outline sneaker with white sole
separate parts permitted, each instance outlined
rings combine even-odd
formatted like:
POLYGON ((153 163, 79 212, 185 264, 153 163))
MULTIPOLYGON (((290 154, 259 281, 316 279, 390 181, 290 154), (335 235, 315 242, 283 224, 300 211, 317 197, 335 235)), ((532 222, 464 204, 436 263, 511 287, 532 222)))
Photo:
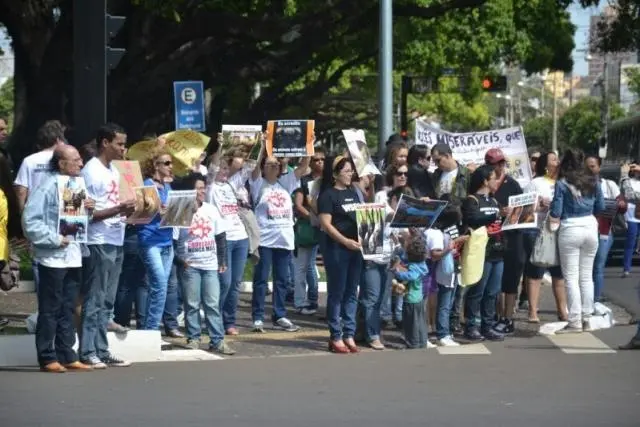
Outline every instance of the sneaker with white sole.
POLYGON ((452 335, 451 337, 450 335, 445 337, 438 340, 437 342, 438 346, 445 347, 457 347, 461 345, 457 342, 453 340, 452 335))
POLYGON ((107 356, 101 359, 107 366, 112 367, 127 367, 131 366, 132 362, 124 360, 114 356, 110 354, 110 355, 107 356))
POLYGON ((106 364, 96 356, 93 356, 88 359, 90 360, 80 361, 84 364, 93 367, 93 369, 105 369, 107 368, 107 364, 106 364))
POLYGON ((426 346, 427 349, 430 349, 438 347, 430 341, 427 341, 426 346))
POLYGON ((262 333, 264 333, 264 326, 263 321, 259 320, 257 320, 253 322, 253 332, 262 333))
POLYGON ((211 345, 209 349, 209 351, 215 352, 224 355, 233 355, 237 352, 230 347, 229 347, 224 340, 222 341, 216 345, 211 345))
POLYGON ((282 317, 274 322, 273 325, 275 328, 280 329, 287 332, 295 332, 299 330, 300 329, 297 325, 293 324, 290 320, 284 317, 282 317))
POLYGON ((300 314, 303 315, 308 316, 313 315, 317 313, 317 309, 310 307, 304 307, 300 310, 300 314))

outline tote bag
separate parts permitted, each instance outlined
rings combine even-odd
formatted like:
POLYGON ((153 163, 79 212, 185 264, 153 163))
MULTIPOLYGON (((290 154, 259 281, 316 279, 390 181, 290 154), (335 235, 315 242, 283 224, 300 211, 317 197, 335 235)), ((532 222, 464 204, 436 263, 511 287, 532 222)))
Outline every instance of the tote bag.
POLYGON ((530 260, 533 265, 546 268, 556 266, 560 264, 559 259, 557 240, 557 232, 551 231, 549 224, 548 216, 535 241, 530 260))
POLYGON ((483 226, 472 231, 469 238, 463 248, 461 256, 461 277, 460 286, 468 286, 476 284, 481 280, 484 268, 486 249, 488 238, 487 228, 483 226))

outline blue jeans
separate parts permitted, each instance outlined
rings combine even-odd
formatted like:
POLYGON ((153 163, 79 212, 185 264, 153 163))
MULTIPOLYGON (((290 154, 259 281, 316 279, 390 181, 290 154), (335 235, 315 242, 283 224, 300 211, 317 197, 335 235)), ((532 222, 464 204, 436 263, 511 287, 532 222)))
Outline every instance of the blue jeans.
POLYGON ((597 252, 594 260, 593 271, 594 293, 594 301, 600 301, 602 291, 604 284, 604 272, 609 252, 613 243, 613 238, 611 234, 606 239, 600 238, 597 252))
POLYGON ((370 261, 364 262, 364 267, 360 284, 359 303, 364 323, 364 327, 365 339, 369 342, 380 339, 381 321, 381 307, 386 288, 391 286, 389 286, 387 266, 383 264, 377 264, 370 261))
POLYGON ((318 281, 315 268, 318 249, 318 245, 310 247, 297 247, 297 257, 295 257, 296 269, 295 281, 294 304, 296 308, 304 308, 307 304, 309 308, 318 309, 318 281))
POLYGON ((286 316, 285 300, 287 292, 287 277, 289 273, 289 264, 291 257, 291 251, 285 249, 271 248, 260 246, 259 248, 260 260, 254 270, 252 300, 252 321, 264 321, 265 307, 265 299, 267 286, 267 282, 271 268, 273 267, 273 291, 272 295, 273 309, 272 320, 276 321, 286 316))
POLYGON ((357 293, 363 266, 363 259, 360 251, 351 251, 335 242, 327 236, 321 239, 322 250, 327 276, 327 318, 331 339, 336 340, 344 338, 354 338, 356 326, 357 293))
POLYGON ((168 282, 173 262, 173 245, 161 247, 153 246, 140 248, 140 255, 147 273, 148 292, 147 307, 144 329, 149 330, 156 330, 159 328, 165 307, 167 295, 168 282))
POLYGON ((288 269, 287 290, 287 294, 293 294, 295 291, 296 264, 293 252, 290 252, 289 259, 288 269))
POLYGON ((186 268, 180 268, 180 276, 183 289, 186 333, 189 340, 199 340, 201 336, 201 330, 200 307, 202 305, 210 339, 210 345, 216 347, 224 338, 224 332, 220 307, 220 284, 217 270, 203 270, 190 267, 186 268))
POLYGON ((88 245, 90 255, 83 266, 83 279, 86 292, 83 299, 81 323, 81 330, 79 352, 80 360, 87 361, 93 357, 104 358, 109 356, 107 333, 107 328, 114 306, 123 259, 123 247, 105 244, 103 245, 88 245))
POLYGON ((39 282, 40 277, 38 264, 34 259, 32 262, 32 268, 34 283, 35 291, 37 294, 39 287, 39 282))
POLYGON ((638 237, 640 230, 639 224, 635 222, 627 221, 627 232, 625 244, 624 251, 623 267, 625 272, 629 272, 631 269, 633 254, 635 250, 638 237))
POLYGON ((124 254, 123 260, 114 309, 114 321, 123 326, 130 326, 132 307, 135 301, 136 315, 136 324, 139 329, 143 327, 146 314, 146 307, 147 291, 144 268, 141 267, 142 262, 138 253, 137 235, 133 233, 132 237, 125 239, 123 248, 124 254))
POLYGON ((220 300, 224 329, 227 330, 236 326, 236 316, 240 286, 243 276, 248 255, 249 243, 248 239, 234 241, 227 241, 227 268, 225 272, 219 274, 220 284, 220 300))
POLYGON ((172 263, 168 281, 166 299, 162 319, 164 327, 167 332, 179 329, 177 317, 179 313, 180 301, 180 288, 176 265, 172 263))
POLYGON ((391 285, 384 288, 384 293, 382 297, 381 312, 381 318, 386 321, 390 321, 393 320, 397 322, 402 322, 402 315, 404 298, 400 295, 392 295, 391 285))
POLYGON ((455 287, 448 287, 438 284, 436 321, 436 334, 438 339, 441 339, 451 335, 450 328, 450 314, 454 303, 457 285, 457 282, 455 287))
POLYGON ((486 331, 493 328, 496 322, 495 319, 497 297, 501 290, 501 287, 504 264, 502 260, 498 261, 485 261, 483 273, 480 283, 470 286, 466 294, 465 305, 466 330, 469 331, 474 328, 478 328, 478 323, 481 322, 481 330, 486 331))

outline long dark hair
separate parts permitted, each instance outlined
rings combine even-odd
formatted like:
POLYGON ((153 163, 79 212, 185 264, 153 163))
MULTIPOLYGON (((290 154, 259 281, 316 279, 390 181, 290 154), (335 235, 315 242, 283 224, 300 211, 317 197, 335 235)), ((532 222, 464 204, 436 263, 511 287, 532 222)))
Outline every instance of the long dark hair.
POLYGON ((585 160, 584 154, 581 150, 575 149, 567 149, 564 153, 559 166, 559 173, 558 177, 565 180, 568 183, 572 185, 584 195, 592 195, 595 193, 597 184, 597 178, 587 171, 584 160, 585 160))
POLYGON ((556 155, 556 153, 552 151, 548 151, 541 154, 540 158, 538 159, 536 163, 535 174, 536 177, 541 177, 545 176, 547 171, 546 171, 548 163, 548 158, 551 154, 556 155))
POLYGON ((17 197, 13 188, 10 164, 7 157, 4 154, 0 153, 0 188, 4 193, 7 200, 8 213, 7 234, 9 239, 16 238, 23 238, 23 233, 21 223, 20 210, 17 197))
POLYGON ((468 194, 473 195, 484 186, 485 181, 488 181, 492 173, 494 173, 494 166, 489 165, 485 164, 477 168, 471 175, 468 187, 468 194))

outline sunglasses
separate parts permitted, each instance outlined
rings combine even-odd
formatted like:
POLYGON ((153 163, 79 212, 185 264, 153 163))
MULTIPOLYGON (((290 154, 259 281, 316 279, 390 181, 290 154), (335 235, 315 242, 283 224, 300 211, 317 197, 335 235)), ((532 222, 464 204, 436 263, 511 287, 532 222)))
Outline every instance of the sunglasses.
POLYGON ((169 166, 172 165, 172 161, 170 160, 162 162, 159 162, 157 163, 165 166, 169 166))
POLYGON ((406 172, 402 171, 404 172, 397 171, 399 172, 395 172, 395 176, 400 177, 404 176, 405 178, 408 174, 408 172, 406 172))

